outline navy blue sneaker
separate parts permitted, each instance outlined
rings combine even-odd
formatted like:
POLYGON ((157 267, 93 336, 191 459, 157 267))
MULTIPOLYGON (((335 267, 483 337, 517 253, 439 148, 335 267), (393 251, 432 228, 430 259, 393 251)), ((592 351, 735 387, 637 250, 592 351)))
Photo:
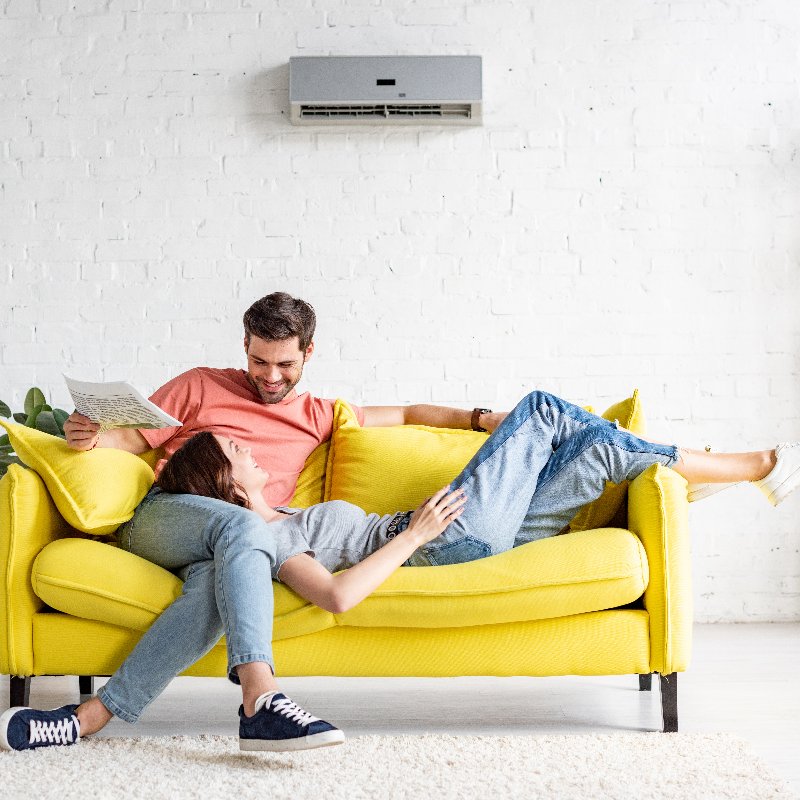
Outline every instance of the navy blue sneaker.
POLYGON ((80 724, 75 712, 77 705, 68 705, 57 709, 44 711, 23 707, 13 707, 4 712, 0 718, 0 749, 20 751, 50 746, 75 744, 80 738, 80 724))
POLYGON ((255 705, 256 711, 252 717, 245 716, 243 706, 239 708, 240 724, 239 735, 240 751, 270 751, 275 752, 311 749, 344 743, 344 735, 342 731, 324 721, 314 717, 280 692, 264 694, 258 698, 255 705))

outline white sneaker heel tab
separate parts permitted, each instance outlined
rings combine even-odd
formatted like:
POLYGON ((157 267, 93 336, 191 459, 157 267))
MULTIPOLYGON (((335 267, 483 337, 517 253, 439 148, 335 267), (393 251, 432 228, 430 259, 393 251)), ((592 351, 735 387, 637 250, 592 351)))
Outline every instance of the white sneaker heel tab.
POLYGON ((800 484, 800 442, 784 442, 776 445, 776 464, 765 478, 752 482, 766 497, 773 506, 777 506, 791 494, 800 484))

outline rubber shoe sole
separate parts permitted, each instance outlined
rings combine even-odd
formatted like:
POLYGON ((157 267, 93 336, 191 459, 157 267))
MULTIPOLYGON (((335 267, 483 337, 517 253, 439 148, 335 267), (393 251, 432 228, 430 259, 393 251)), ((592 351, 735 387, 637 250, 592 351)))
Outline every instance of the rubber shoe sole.
POLYGON ((338 730, 325 731, 300 738, 284 739, 239 739, 239 747, 241 751, 250 752, 285 752, 307 750, 336 745, 344 743, 345 739, 344 732, 338 730))
POLYGON ((7 736, 8 726, 11 719, 17 712, 27 710, 27 707, 11 707, 4 712, 0 717, 0 749, 5 750, 17 750, 13 748, 9 742, 7 736))
POLYGON ((712 483, 690 484, 687 491, 687 499, 689 503, 695 502, 699 501, 738 484, 735 482, 733 483, 712 483))
POLYGON ((766 497, 773 506, 779 505, 784 500, 800 485, 800 443, 794 442, 780 443, 776 448, 777 462, 769 474, 765 478, 752 482, 766 497))

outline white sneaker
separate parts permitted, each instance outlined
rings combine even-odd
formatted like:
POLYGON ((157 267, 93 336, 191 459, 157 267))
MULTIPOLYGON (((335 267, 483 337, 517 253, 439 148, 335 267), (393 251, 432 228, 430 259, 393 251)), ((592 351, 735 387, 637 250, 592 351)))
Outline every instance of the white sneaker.
POLYGON ((776 506, 792 493, 800 484, 800 442, 785 442, 777 445, 776 449, 777 463, 765 478, 751 482, 764 493, 771 504, 776 506))
POLYGON ((725 483, 710 483, 688 484, 687 497, 689 503, 695 502, 706 498, 721 491, 732 487, 742 482, 729 482, 725 483))

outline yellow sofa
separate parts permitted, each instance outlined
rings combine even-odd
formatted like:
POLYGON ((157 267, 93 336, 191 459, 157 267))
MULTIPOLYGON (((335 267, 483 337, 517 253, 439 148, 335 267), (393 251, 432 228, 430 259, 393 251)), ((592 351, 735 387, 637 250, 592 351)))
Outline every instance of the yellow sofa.
MULTIPOLYGON (((311 605, 283 585, 275 583, 274 655, 279 676, 522 676, 637 674, 643 691, 650 688, 651 672, 660 674, 664 730, 677 731, 677 673, 688 668, 692 619, 686 482, 674 472, 655 464, 632 482, 614 520, 601 527, 534 542, 490 558, 455 566, 400 569, 360 605, 338 616, 311 605)), ((38 471, 12 465, 0 485, 0 672, 11 676, 11 705, 26 703, 32 675, 82 675, 81 692, 91 689, 91 676, 111 675, 159 613, 179 594, 181 583, 173 574, 107 542, 79 533, 66 522, 38 471)), ((362 459, 386 445, 385 436, 404 437, 423 462, 418 435, 445 437, 445 450, 461 464, 475 448, 478 434, 418 429, 359 429, 343 408, 332 443, 323 445, 308 460, 293 505, 340 497, 360 502, 370 512, 415 507, 397 499, 429 489, 396 457, 359 483, 351 471, 368 472, 362 459)), ((225 676, 225 648, 222 642, 184 674, 198 676, 225 676)), ((434 486, 450 479, 430 465, 434 486)))

